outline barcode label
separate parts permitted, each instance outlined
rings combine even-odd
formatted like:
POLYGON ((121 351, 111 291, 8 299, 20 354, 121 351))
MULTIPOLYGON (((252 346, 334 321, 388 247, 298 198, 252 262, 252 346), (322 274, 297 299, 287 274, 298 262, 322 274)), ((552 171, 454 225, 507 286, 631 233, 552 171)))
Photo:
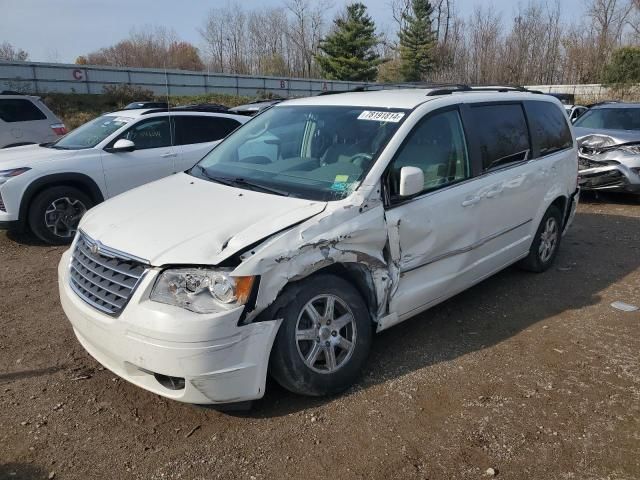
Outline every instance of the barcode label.
POLYGON ((366 120, 382 122, 391 122, 396 123, 400 121, 405 115, 405 113, 399 112, 392 112, 370 111, 363 111, 358 118, 360 120, 366 120))

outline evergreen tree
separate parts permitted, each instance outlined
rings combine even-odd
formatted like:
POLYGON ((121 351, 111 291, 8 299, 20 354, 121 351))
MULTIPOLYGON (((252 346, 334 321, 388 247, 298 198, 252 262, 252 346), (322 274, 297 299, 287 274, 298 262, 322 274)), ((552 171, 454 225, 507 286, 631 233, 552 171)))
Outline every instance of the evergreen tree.
POLYGON ((433 5, 427 0, 412 0, 412 13, 403 14, 404 26, 399 32, 401 65, 400 70, 404 81, 416 82, 424 79, 427 74, 432 71, 435 65, 434 54, 437 41, 432 26, 433 5))
POLYGON ((375 33, 375 23, 367 13, 367 9, 365 5, 359 2, 348 5, 345 13, 334 20, 334 30, 324 38, 319 47, 322 53, 315 57, 325 77, 329 79, 359 81, 372 81, 376 79, 378 65, 382 62, 375 48, 379 42, 378 38, 375 33))
POLYGON ((611 62, 605 67, 603 78, 604 83, 613 86, 622 86, 634 84, 640 82, 640 47, 634 46, 627 46, 614 51, 611 62))

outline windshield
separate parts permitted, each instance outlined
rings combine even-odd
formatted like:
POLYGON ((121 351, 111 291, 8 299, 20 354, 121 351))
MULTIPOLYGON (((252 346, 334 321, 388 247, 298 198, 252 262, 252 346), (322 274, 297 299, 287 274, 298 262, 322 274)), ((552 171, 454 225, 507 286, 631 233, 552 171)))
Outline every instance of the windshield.
POLYGON ((587 111, 579 118, 574 125, 578 127, 598 129, 617 130, 640 130, 640 108, 598 108, 587 111))
POLYGON ((127 117, 104 115, 82 125, 51 145, 52 148, 77 150, 90 148, 94 147, 115 132, 132 121, 134 119, 127 117))
POLYGON ((377 155, 396 131, 406 115, 407 111, 341 106, 289 106, 284 105, 271 108, 253 119, 235 132, 213 150, 191 171, 192 175, 245 188, 253 188, 278 194, 316 200, 337 200, 348 196, 359 184, 375 160, 377 155))

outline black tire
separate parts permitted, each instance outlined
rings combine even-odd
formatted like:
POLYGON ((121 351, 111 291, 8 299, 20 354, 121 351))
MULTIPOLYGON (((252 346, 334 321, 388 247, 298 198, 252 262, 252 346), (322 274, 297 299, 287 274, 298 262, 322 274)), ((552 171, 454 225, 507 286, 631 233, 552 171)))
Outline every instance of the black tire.
POLYGON ((301 395, 316 396, 336 394, 346 389, 353 384, 361 372, 369 353, 372 337, 372 325, 366 305, 359 293, 350 283, 339 277, 327 274, 317 274, 287 288, 296 290, 282 293, 291 295, 291 299, 278 313, 278 318, 284 318, 275 340, 270 361, 270 372, 274 379, 287 390, 301 395), (302 311, 310 300, 318 313, 325 314, 317 309, 324 305, 322 296, 333 297, 335 302, 335 315, 340 316, 333 322, 334 328, 323 321, 316 340, 302 340, 298 342, 296 333, 298 326, 305 331, 311 317, 302 311), (309 358, 316 343, 322 351, 312 368, 303 360, 303 355, 309 358), (356 338, 349 353, 335 342, 356 338), (338 320, 350 313, 353 319, 346 327, 339 327, 338 320), (332 371, 327 357, 329 349, 333 349, 333 363, 338 367, 332 371), (331 331, 327 337, 327 330, 339 328, 337 336, 331 331), (333 343, 330 348, 325 342, 333 343), (343 308, 348 305, 348 311, 343 308))
POLYGON ((73 239, 78 224, 83 214, 93 206, 93 202, 89 196, 77 188, 69 186, 56 186, 46 189, 38 194, 31 203, 28 212, 28 221, 31 231, 43 242, 54 245, 62 245, 70 243, 73 239), (54 205, 61 209, 60 211, 50 211, 54 205), (56 226, 51 226, 54 222, 56 226))
POLYGON ((519 262, 518 266, 525 270, 538 273, 548 270, 553 263, 558 252, 562 235, 562 216, 561 212, 556 206, 551 205, 543 217, 534 237, 528 256, 519 262), (544 247, 540 247, 545 240, 544 234, 548 231, 549 226, 549 222, 555 222, 555 228, 554 239, 552 250, 549 254, 543 255, 544 247))

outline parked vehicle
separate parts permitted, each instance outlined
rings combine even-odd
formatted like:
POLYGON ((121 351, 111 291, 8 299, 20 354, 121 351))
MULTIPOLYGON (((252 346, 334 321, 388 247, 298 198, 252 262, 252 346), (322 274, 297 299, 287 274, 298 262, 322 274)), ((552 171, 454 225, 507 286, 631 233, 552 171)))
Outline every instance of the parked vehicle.
POLYGON ((572 123, 576 121, 579 117, 585 113, 588 109, 587 107, 579 105, 565 105, 565 109, 568 116, 572 123))
POLYGON ((113 112, 101 116, 87 123, 55 142, 14 148, 0 152, 0 228, 21 230, 28 228, 43 241, 53 244, 69 243, 75 235, 79 219, 92 206, 132 188, 190 168, 218 143, 220 139, 247 121, 246 117, 224 114, 160 109, 154 110, 137 109, 113 112))
POLYGON ((0 95, 0 149, 18 146, 54 141, 67 133, 66 127, 37 96, 29 96, 16 93, 7 94, 3 91, 0 95))
POLYGON ((374 331, 380 332, 437 304, 514 263, 537 273, 549 269, 557 254, 562 234, 572 221, 577 201, 577 150, 568 119, 556 98, 507 89, 474 91, 469 86, 338 94, 287 101, 268 109, 232 134, 190 170, 128 192, 92 209, 82 220, 75 242, 60 260, 59 275, 60 300, 80 342, 99 362, 123 378, 143 388, 175 400, 203 404, 237 402, 263 397, 267 370, 285 388, 303 395, 324 395, 342 391, 353 383, 366 361, 374 331))
POLYGON ((154 101, 140 101, 136 102, 133 102, 126 105, 123 109, 124 110, 149 109, 168 109, 169 107, 168 102, 154 101))
POLYGON ((229 108, 229 112, 241 115, 254 116, 266 109, 270 107, 283 101, 283 99, 266 99, 253 101, 247 104, 237 106, 230 109, 229 108))
POLYGON ((618 192, 640 193, 640 104, 620 103, 604 103, 593 107, 575 123, 575 132, 579 145, 579 174, 581 187, 587 190, 618 192))

